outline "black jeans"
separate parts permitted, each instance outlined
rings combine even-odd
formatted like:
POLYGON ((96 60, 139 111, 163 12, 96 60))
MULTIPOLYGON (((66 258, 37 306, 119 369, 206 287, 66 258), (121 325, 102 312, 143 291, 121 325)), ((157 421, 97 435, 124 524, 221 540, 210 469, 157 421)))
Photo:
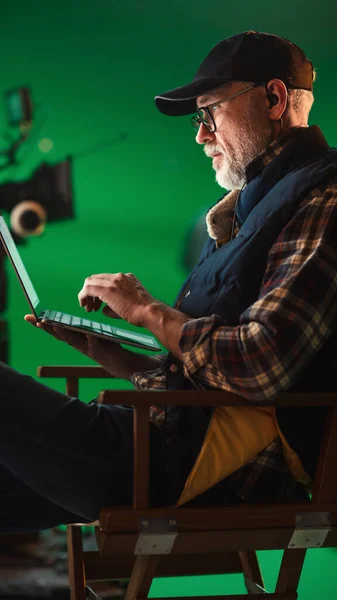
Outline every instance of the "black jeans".
MULTIPOLYGON (((50 528, 58 524, 77 522, 89 522, 98 518, 100 509, 106 506, 130 504, 132 499, 133 410, 117 406, 108 406, 91 403, 87 405, 76 398, 66 396, 17 372, 0 362, 0 533, 27 532, 50 528)), ((162 435, 159 429, 151 424, 151 505, 168 503, 166 474, 162 435)))

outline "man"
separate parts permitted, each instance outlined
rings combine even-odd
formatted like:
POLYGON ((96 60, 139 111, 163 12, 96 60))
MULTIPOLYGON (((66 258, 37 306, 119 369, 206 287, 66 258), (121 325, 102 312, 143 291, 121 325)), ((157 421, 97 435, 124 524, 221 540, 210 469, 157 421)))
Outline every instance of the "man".
MULTIPOLYGON (((112 344, 38 323, 28 314, 26 320, 78 349, 108 369, 114 376, 129 379, 140 389, 224 389, 253 400, 251 409, 206 410, 199 407, 168 407, 165 413, 153 407, 151 430, 151 503, 286 501, 293 498, 307 498, 305 487, 313 476, 324 415, 319 409, 269 411, 262 403, 285 390, 335 389, 336 358, 334 349, 336 324, 337 208, 337 152, 329 148, 319 128, 306 125, 312 102, 313 65, 296 45, 278 36, 248 31, 220 42, 205 58, 192 83, 156 97, 157 108, 170 116, 197 113, 192 120, 197 140, 213 163, 219 185, 231 191, 209 211, 207 220, 210 238, 172 308, 154 299, 132 274, 98 274, 87 278, 79 295, 79 304, 89 312, 101 309, 108 316, 119 317, 150 330, 168 350, 167 357, 142 356, 112 344)), ((2 531, 22 531, 53 526, 57 523, 96 519, 101 506, 131 502, 132 409, 85 404, 56 392, 1 365, 1 490, 0 499, 2 531)))

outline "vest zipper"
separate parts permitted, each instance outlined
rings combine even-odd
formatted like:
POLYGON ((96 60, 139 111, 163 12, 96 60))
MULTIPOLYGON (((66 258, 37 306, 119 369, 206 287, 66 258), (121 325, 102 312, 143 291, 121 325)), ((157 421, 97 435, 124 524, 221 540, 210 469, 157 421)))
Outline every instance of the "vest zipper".
POLYGON ((188 296, 190 292, 189 288, 189 284, 187 284, 180 295, 176 304, 174 307, 175 309, 179 309, 181 303, 184 297, 188 296))

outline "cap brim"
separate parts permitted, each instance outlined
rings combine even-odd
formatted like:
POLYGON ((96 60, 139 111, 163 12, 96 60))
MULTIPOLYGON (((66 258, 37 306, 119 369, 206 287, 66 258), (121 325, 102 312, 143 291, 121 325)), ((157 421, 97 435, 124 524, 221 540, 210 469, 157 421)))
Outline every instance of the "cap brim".
POLYGON ((184 86, 171 90, 155 97, 155 103, 159 111, 170 116, 181 116, 195 113, 197 109, 196 100, 199 96, 225 85, 230 80, 222 78, 202 78, 184 86))

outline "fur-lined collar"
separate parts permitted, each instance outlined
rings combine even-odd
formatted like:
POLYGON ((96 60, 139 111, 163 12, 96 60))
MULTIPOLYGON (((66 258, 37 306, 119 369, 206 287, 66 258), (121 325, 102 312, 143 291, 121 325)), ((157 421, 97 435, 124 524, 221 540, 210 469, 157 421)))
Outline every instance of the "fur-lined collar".
POLYGON ((232 190, 208 211, 206 218, 207 229, 210 237, 215 240, 220 245, 229 241, 231 234, 233 222, 233 213, 240 191, 241 190, 232 190))

